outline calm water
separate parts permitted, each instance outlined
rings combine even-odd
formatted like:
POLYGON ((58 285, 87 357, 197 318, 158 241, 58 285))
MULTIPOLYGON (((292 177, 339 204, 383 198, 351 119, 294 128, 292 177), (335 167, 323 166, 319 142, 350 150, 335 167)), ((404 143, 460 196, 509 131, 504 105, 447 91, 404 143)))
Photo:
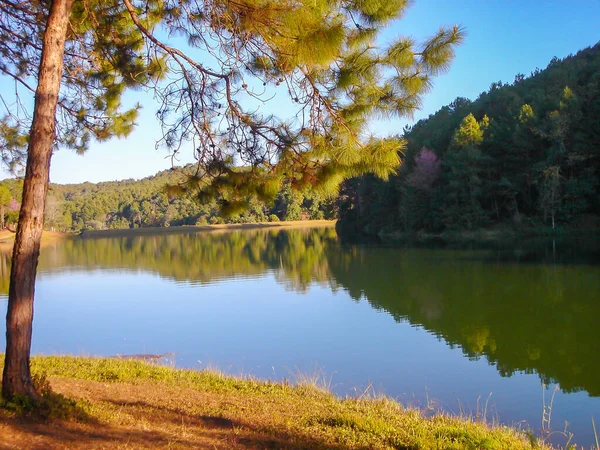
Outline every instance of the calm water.
MULTIPOLYGON (((300 374, 318 375, 339 395, 361 395, 367 388, 428 409, 464 412, 542 432, 544 407, 553 399, 551 421, 552 441, 563 444, 565 420, 575 442, 589 447, 593 441, 592 416, 600 425, 600 266, 593 246, 577 252, 573 246, 545 243, 499 251, 427 249, 340 245, 333 229, 187 234, 68 241, 42 249, 34 324, 33 353, 103 355, 173 352, 176 366, 194 368, 214 366, 234 374, 249 374, 264 378, 297 380, 300 374)), ((6 309, 9 257, 0 255, 0 287, 2 307, 6 309)), ((3 321, 0 327, 0 347, 5 348, 3 321)))

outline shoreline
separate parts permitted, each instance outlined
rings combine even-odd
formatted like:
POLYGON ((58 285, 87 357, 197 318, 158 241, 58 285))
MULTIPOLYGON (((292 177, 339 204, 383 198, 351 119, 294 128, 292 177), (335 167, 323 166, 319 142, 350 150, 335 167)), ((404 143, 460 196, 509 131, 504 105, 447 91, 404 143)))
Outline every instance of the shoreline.
POLYGON ((382 239, 392 241, 424 242, 439 241, 443 241, 449 243, 492 243, 506 241, 521 241, 527 239, 566 239, 589 238, 600 237, 600 232, 596 231, 581 231, 565 233, 557 233, 537 232, 526 233, 510 231, 511 232, 481 229, 483 230, 453 232, 431 233, 411 233, 401 232, 379 233, 377 236, 382 239))
POLYGON ((445 231, 440 233, 416 232, 382 231, 375 235, 370 235, 386 242, 403 242, 421 244, 433 243, 460 244, 505 244, 521 242, 528 240, 540 240, 549 239, 556 240, 593 239, 600 238, 600 230, 579 229, 553 230, 545 228, 537 229, 515 230, 501 227, 485 228, 474 230, 445 231))
MULTIPOLYGON (((261 222, 251 223, 219 224, 195 226, 153 227, 141 228, 114 229, 98 230, 91 230, 80 233, 54 232, 44 230, 42 236, 42 246, 62 240, 78 238, 116 237, 167 234, 211 232, 222 232, 244 230, 271 229, 323 228, 334 228, 337 220, 305 220, 303 221, 261 222)), ((16 233, 8 230, 2 230, 0 233, 0 248, 7 248, 13 245, 16 233)))
POLYGON ((316 379, 305 379, 295 384, 229 376, 217 372, 185 370, 150 364, 139 360, 64 356, 38 356, 31 359, 32 373, 43 390, 46 403, 41 420, 33 415, 40 414, 23 403, 0 402, 0 434, 8 448, 163 448, 167 447, 184 448, 254 449, 258 448, 353 449, 431 448, 446 449, 485 448, 489 450, 511 449, 522 450, 534 448, 548 450, 552 447, 515 428, 487 422, 472 417, 433 413, 403 406, 395 400, 366 391, 356 398, 341 398, 332 394, 316 379))
POLYGON ((155 227, 100 230, 90 230, 74 236, 78 236, 82 238, 113 237, 166 234, 191 233, 225 231, 252 230, 261 229, 284 229, 307 228, 318 228, 335 227, 336 220, 307 220, 305 221, 258 222, 254 223, 218 224, 211 225, 191 226, 155 227))

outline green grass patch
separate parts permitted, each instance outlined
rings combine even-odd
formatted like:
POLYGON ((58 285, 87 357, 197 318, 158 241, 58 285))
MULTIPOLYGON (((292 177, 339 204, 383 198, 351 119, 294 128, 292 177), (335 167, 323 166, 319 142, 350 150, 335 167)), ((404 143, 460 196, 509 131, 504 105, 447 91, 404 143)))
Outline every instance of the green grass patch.
POLYGON ((62 377, 101 382, 117 383, 122 382, 134 383, 138 381, 151 381, 165 384, 171 386, 190 387, 198 390, 222 393, 234 393, 238 392, 247 393, 272 394, 284 392, 288 394, 298 394, 303 389, 295 390, 290 386, 285 384, 258 380, 251 378, 238 378, 225 375, 216 371, 201 371, 178 369, 165 366, 151 364, 141 360, 113 358, 86 358, 70 356, 48 356, 31 358, 31 366, 32 374, 42 374, 48 377, 62 377))
MULTIPOLYGON (((428 418, 418 410, 404 407, 394 400, 383 397, 376 398, 342 399, 314 386, 271 382, 226 376, 217 372, 184 370, 149 364, 143 361, 106 358, 87 358, 64 356, 32 358, 32 373, 41 380, 68 380, 58 383, 64 387, 72 383, 71 392, 90 392, 84 400, 70 400, 64 397, 56 398, 54 417, 77 418, 73 411, 84 412, 93 421, 133 425, 141 423, 150 430, 170 422, 176 423, 207 418, 200 431, 214 424, 217 428, 229 423, 236 438, 250 446, 282 448, 393 449, 549 449, 544 443, 529 440, 525 434, 511 428, 492 425, 467 418, 440 414, 428 418), (103 389, 103 394, 95 397, 93 392, 103 389)), ((59 395, 46 388, 46 395, 59 395)), ((187 440, 193 434, 187 430, 187 440)))

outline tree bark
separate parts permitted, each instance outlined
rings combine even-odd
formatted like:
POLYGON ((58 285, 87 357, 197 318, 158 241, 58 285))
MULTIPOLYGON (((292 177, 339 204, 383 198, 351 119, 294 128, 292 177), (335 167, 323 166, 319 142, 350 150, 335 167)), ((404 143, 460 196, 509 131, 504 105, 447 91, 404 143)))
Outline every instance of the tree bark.
POLYGON ((73 0, 53 0, 51 6, 45 31, 37 85, 24 182, 22 202, 13 252, 8 305, 6 335, 6 352, 2 383, 2 395, 6 399, 16 396, 24 396, 38 400, 39 396, 32 382, 30 370, 30 353, 31 345, 35 280, 42 232, 44 223, 44 211, 49 179, 50 163, 55 136, 56 110, 62 75, 64 50, 70 15, 73 0))

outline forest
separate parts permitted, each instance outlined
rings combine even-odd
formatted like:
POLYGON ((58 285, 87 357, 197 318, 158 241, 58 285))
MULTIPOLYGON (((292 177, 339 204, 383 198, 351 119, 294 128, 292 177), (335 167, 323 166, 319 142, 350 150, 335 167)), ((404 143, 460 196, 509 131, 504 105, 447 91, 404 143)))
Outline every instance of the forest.
POLYGON ((402 167, 386 182, 369 175, 347 181, 339 198, 340 217, 339 230, 345 235, 440 235, 487 229, 530 234, 598 231, 600 224, 600 43, 563 59, 553 58, 544 70, 535 69, 528 77, 517 73, 513 83, 495 82, 474 101, 458 98, 432 115, 403 130, 406 146, 402 152, 402 167))
MULTIPOLYGON (((45 213, 45 228, 49 230, 78 233, 86 230, 216 224, 221 223, 244 223, 315 219, 330 219, 335 217, 335 199, 324 197, 314 190, 296 191, 289 185, 279 192, 274 202, 268 204, 254 196, 248 199, 248 208, 244 211, 226 216, 221 215, 222 207, 215 199, 200 201, 197 191, 188 190, 184 193, 173 194, 169 188, 185 184, 193 169, 190 165, 160 172, 155 175, 138 180, 132 179, 112 182, 69 184, 50 184, 45 213)), ((0 182, 0 206, 6 209, 6 221, 11 228, 16 224, 22 187, 22 179, 8 179, 0 182)))
MULTIPOLYGON (((495 82, 474 101, 459 98, 413 126, 405 128, 399 137, 405 140, 400 170, 386 181, 369 174, 344 182, 337 198, 329 198, 309 184, 301 192, 287 184, 272 203, 263 202, 256 196, 249 196, 245 211, 223 216, 222 205, 214 198, 200 200, 197 189, 173 192, 168 188, 185 184, 193 170, 191 166, 174 168, 140 180, 60 185, 51 183, 46 208, 46 229, 76 233, 87 230, 290 220, 340 218, 339 230, 343 235, 411 233, 437 234, 467 230, 496 229, 535 234, 550 232, 588 232, 600 229, 600 49, 599 43, 563 59, 554 58, 544 70, 537 69, 527 77, 518 73, 512 83, 495 82)), ((0 183, 0 206, 9 226, 17 220, 22 184, 21 179, 8 179, 0 183)))

